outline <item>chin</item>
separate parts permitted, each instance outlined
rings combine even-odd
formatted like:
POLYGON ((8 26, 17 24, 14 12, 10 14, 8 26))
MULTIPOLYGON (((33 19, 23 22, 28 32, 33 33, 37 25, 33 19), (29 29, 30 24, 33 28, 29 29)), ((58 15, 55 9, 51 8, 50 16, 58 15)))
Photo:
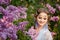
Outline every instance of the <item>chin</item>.
POLYGON ((45 25, 40 23, 40 26, 44 26, 45 25))
POLYGON ((40 26, 43 26, 43 24, 40 24, 40 26))

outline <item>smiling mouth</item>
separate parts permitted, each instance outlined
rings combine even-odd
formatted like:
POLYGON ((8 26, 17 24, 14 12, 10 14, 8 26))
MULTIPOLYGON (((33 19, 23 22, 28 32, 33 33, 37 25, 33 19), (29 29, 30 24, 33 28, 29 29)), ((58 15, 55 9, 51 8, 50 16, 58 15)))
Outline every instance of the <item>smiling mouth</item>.
POLYGON ((41 22, 39 23, 43 23, 45 22, 41 22))

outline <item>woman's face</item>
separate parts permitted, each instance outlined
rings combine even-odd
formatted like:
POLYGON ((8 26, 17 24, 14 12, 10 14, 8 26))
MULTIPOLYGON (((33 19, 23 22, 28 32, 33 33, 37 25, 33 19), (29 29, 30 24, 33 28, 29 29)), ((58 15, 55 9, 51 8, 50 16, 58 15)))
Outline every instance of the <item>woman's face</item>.
POLYGON ((40 26, 44 26, 46 24, 48 20, 48 16, 45 12, 41 12, 37 17, 37 21, 40 26))

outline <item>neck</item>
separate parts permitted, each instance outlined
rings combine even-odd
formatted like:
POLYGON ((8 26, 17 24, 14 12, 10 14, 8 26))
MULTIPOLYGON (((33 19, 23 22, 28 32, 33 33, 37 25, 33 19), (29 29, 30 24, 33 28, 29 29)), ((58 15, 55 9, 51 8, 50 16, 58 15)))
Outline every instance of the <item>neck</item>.
POLYGON ((43 28, 43 26, 42 25, 38 25, 37 29, 38 28, 43 28))
POLYGON ((42 29, 44 27, 40 25, 41 26, 39 26, 35 29, 38 31, 42 29))

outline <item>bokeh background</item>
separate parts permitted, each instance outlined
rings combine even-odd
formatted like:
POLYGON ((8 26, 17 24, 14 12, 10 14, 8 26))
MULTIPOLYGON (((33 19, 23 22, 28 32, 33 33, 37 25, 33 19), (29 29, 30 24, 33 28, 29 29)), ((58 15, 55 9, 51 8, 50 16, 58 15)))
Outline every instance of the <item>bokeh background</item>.
POLYGON ((60 0, 0 0, 0 38, 2 38, 2 40, 17 40, 15 39, 20 40, 31 40, 31 37, 30 36, 25 34, 24 31, 28 31, 31 26, 35 24, 34 19, 34 14, 35 14, 37 9, 40 8, 47 8, 51 17, 49 21, 49 30, 50 30, 52 35, 54 39, 55 40, 60 40, 60 0))

